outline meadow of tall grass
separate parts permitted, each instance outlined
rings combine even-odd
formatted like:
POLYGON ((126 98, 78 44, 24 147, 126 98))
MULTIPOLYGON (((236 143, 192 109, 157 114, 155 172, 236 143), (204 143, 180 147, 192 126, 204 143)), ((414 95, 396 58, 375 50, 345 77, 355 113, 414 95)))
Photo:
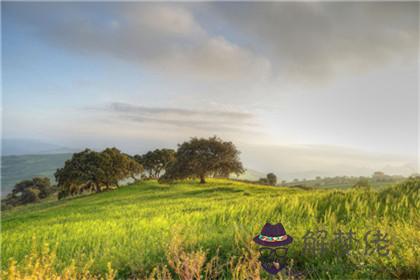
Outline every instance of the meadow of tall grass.
POLYGON ((68 279, 62 276, 72 274, 75 278, 86 279, 257 279, 270 277, 259 267, 257 246, 251 241, 266 222, 282 223, 288 233, 294 237, 294 241, 289 247, 289 268, 276 278, 345 279, 420 279, 420 181, 414 179, 406 183, 382 190, 326 189, 309 190, 263 186, 212 178, 207 184, 201 185, 193 181, 186 181, 170 185, 147 181, 127 186, 114 191, 17 208, 2 213, 2 233, 1 262, 3 279, 42 279, 33 277, 39 269, 48 267, 48 271, 40 271, 49 279, 68 279), (386 257, 365 255, 362 246, 356 248, 347 255, 338 255, 336 248, 328 247, 322 254, 312 255, 303 254, 303 236, 309 230, 327 230, 330 240, 334 232, 353 230, 363 246, 363 235, 368 231, 377 229, 388 235, 390 254, 386 257))

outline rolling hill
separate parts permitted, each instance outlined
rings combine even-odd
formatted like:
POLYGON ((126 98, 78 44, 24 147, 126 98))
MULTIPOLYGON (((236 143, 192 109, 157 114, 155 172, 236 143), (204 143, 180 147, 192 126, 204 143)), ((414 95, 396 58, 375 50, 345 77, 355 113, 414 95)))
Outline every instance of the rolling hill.
POLYGON ((207 184, 201 185, 193 181, 185 181, 170 185, 147 181, 123 187, 113 191, 56 201, 51 201, 17 208, 2 213, 1 251, 3 272, 7 277, 6 271, 31 271, 35 273, 73 271, 89 271, 90 275, 109 275, 110 268, 117 270, 117 279, 171 279, 185 279, 185 274, 198 275, 203 279, 249 279, 270 278, 259 266, 257 248, 251 239, 259 233, 266 222, 283 224, 288 235, 293 236, 294 241, 289 246, 288 254, 290 271, 311 279, 391 279, 418 279, 420 274, 418 259, 420 255, 418 228, 420 201, 419 181, 378 191, 319 189, 308 190, 263 186, 219 179, 210 179, 207 184), (389 257, 364 254, 364 234, 377 229, 391 240, 389 257), (325 230, 325 250, 314 255, 308 254, 304 249, 304 235, 311 231, 325 230), (347 256, 331 243, 337 230, 352 231, 359 242, 347 256), (17 263, 6 261, 12 257, 17 263), (36 260, 43 265, 35 267, 36 260))
POLYGON ((79 149, 73 149, 35 139, 23 139, 1 138, 1 155, 4 156, 16 155, 14 156, 23 155, 46 154, 57 154, 70 153, 75 151, 79 149))
MULTIPOLYGON (((58 168, 63 167, 66 160, 71 158, 72 154, 70 153, 61 153, 59 154, 47 154, 25 155, 18 155, 2 156, 1 174, 1 196, 7 195, 13 188, 16 183, 25 179, 30 179, 35 176, 45 176, 50 178, 54 182, 54 173, 58 168)), ((257 180, 260 178, 265 177, 265 174, 251 169, 247 169, 246 172, 238 177, 239 179, 252 180, 257 180)), ((235 175, 234 178, 238 178, 235 175)))

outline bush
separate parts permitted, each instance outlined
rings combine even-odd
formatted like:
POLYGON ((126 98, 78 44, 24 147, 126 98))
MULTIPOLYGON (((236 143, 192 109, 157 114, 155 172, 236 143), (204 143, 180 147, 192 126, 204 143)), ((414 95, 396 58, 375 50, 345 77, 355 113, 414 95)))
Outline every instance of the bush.
POLYGON ((265 178, 260 178, 258 182, 258 183, 266 185, 268 184, 268 180, 265 178))
POLYGON ((266 176, 266 178, 260 178, 257 182, 261 184, 274 186, 277 184, 277 176, 273 173, 268 173, 266 176))
POLYGON ((39 190, 35 188, 27 188, 22 192, 21 201, 23 204, 32 203, 36 202, 40 200, 39 193, 40 195, 40 190, 39 190))
POLYGON ((56 191, 55 187, 51 185, 50 179, 46 177, 35 177, 30 180, 24 180, 17 183, 10 194, 2 201, 2 209, 5 210, 9 209, 12 207, 19 205, 36 202, 47 197, 56 191))

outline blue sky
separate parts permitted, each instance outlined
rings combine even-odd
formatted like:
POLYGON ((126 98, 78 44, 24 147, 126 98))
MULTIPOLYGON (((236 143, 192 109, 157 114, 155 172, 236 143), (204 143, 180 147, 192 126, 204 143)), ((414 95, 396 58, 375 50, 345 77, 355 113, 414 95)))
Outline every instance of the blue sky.
POLYGON ((235 142, 243 152, 242 156, 247 166, 264 171, 276 171, 281 177, 300 176, 314 172, 322 174, 364 175, 377 169, 406 174, 416 171, 418 138, 418 3, 183 3, 52 3, 2 2, 3 138, 32 138, 74 148, 116 146, 129 153, 139 153, 162 146, 173 147, 192 136, 206 137, 216 135, 235 142))

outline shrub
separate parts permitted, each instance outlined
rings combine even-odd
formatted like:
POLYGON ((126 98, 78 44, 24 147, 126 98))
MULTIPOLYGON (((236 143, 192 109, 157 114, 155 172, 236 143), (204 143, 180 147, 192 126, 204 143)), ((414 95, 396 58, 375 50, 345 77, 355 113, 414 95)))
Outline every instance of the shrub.
POLYGON ((23 204, 32 203, 36 202, 40 200, 39 193, 40 195, 40 190, 39 190, 35 188, 27 188, 22 192, 21 201, 23 204))
POLYGON ((45 177, 35 177, 30 180, 24 180, 17 183, 10 194, 2 201, 2 209, 5 210, 15 206, 24 204, 33 203, 38 201, 47 197, 56 191, 55 187, 51 185, 49 178, 45 177), (9 207, 5 207, 6 204, 9 207))

